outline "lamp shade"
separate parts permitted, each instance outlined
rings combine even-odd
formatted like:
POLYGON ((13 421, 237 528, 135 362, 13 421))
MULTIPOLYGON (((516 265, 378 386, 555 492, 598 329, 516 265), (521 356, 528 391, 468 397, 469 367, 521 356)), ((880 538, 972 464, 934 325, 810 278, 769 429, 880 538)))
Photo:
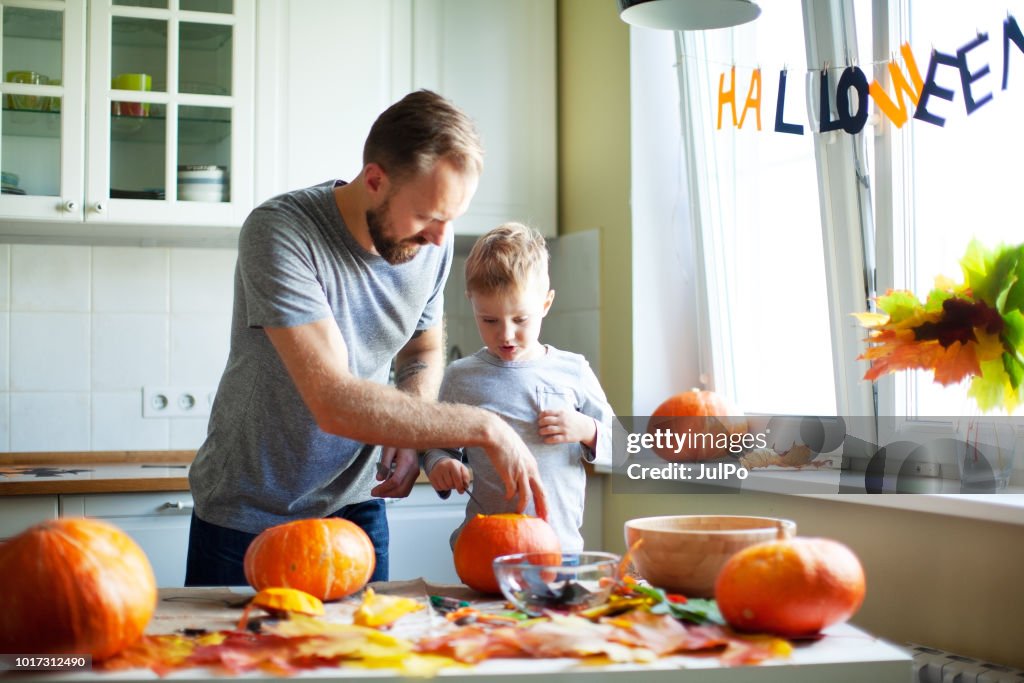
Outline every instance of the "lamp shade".
POLYGON ((739 25, 756 19, 761 13, 760 7, 751 0, 618 0, 621 19, 629 24, 648 28, 675 30, 697 30, 721 28, 739 25))

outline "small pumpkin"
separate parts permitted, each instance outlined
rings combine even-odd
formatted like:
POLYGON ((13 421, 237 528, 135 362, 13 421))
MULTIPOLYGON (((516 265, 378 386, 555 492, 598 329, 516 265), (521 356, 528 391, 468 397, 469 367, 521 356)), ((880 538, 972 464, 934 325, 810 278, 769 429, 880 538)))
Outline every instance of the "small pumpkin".
POLYGON ((148 558, 131 537, 113 525, 93 519, 65 518, 43 522, 0 545, 0 641, 5 651, 39 654, 90 654, 97 661, 114 655, 140 638, 155 611, 157 600, 156 581, 148 558))
POLYGON ((342 599, 362 589, 373 573, 376 560, 372 543, 365 531, 351 521, 339 518, 323 518, 292 521, 266 529, 253 540, 244 556, 243 567, 247 581, 257 590, 276 587, 296 588, 324 601, 342 599))
POLYGON ((529 552, 550 553, 550 564, 561 564, 560 542, 552 527, 543 519, 527 515, 511 513, 488 515, 479 514, 468 521, 459 534, 453 549, 453 558, 456 571, 461 581, 468 586, 482 593, 497 594, 501 591, 493 570, 493 560, 497 557, 508 554, 529 552))
POLYGON ((847 620, 859 609, 864 599, 866 587, 862 565, 856 555, 846 546, 830 538, 797 538, 764 542, 741 550, 726 562, 716 580, 715 597, 722 615, 731 626, 743 631, 772 633, 786 637, 799 637, 813 635, 833 624, 847 620))
POLYGON ((748 423, 742 412, 724 396, 712 391, 695 388, 670 396, 655 409, 648 424, 648 432, 656 434, 658 430, 671 432, 671 441, 653 449, 662 459, 678 462, 691 462, 719 458, 739 451, 739 439, 748 431, 748 423), (686 440, 680 448, 677 436, 686 440))

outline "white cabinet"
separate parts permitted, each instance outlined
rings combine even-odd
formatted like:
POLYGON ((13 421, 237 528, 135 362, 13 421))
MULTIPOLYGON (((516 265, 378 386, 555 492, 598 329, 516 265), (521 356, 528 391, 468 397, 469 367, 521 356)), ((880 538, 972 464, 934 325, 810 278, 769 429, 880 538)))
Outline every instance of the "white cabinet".
POLYGON ((430 484, 417 484, 407 498, 397 499, 387 499, 386 507, 390 534, 389 557, 390 562, 389 573, 392 580, 412 579, 421 577, 436 583, 460 583, 455 571, 449 539, 464 517, 467 498, 454 492, 448 500, 441 500, 430 484))
POLYGON ((255 0, 26 0, 2 0, 4 72, 18 70, 24 83, 0 82, 5 104, 0 129, 0 158, 5 184, 0 200, 0 235, 8 238, 82 241, 101 236, 143 243, 164 239, 210 241, 230 239, 252 206, 255 0), (181 191, 191 184, 178 174, 187 167, 208 167, 204 185, 217 191, 199 194, 181 191))
POLYGON ((555 0, 292 0, 288 3, 259 4, 257 134, 256 202, 281 192, 335 178, 350 180, 361 170, 362 145, 377 114, 412 90, 427 87, 448 97, 475 119, 486 149, 484 174, 468 213, 456 222, 457 234, 480 234, 509 219, 528 222, 549 236, 557 233, 555 0))
POLYGON ((65 517, 92 517, 111 523, 123 530, 137 542, 150 560, 159 587, 180 587, 184 585, 185 568, 191 515, 193 504, 191 494, 187 492, 159 492, 155 493, 129 493, 66 495, 60 495, 60 516, 65 517))
POLYGON ((434 90, 454 101, 476 121, 486 151, 484 172, 469 211, 456 223, 457 233, 479 235, 508 220, 528 223, 549 237, 557 233, 556 9, 555 0, 414 0, 412 86, 434 90))
POLYGON ((56 519, 58 515, 58 497, 53 495, 0 496, 0 542, 15 536, 30 527, 43 521, 56 519))
POLYGON ((352 180, 362 168, 362 146, 376 115, 409 91, 410 0, 292 0, 288 2, 261 2, 258 7, 258 40, 257 71, 259 78, 257 109, 257 160, 256 197, 257 203, 285 191, 315 184, 331 179, 352 180))

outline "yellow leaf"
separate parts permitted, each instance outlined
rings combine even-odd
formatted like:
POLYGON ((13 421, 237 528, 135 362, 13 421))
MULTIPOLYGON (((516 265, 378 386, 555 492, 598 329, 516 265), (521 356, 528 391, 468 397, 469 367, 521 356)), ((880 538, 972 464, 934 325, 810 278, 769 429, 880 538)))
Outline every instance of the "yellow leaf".
POLYGON ((404 615, 424 609, 424 605, 416 600, 405 597, 385 595, 379 595, 371 588, 366 588, 364 592, 362 602, 354 613, 354 623, 358 625, 376 628, 389 626, 404 615))

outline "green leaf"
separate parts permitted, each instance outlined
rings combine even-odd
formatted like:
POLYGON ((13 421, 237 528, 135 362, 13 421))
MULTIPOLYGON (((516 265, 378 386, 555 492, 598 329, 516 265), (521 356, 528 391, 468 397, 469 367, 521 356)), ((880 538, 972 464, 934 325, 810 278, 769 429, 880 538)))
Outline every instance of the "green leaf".
POLYGON ((1001 336, 1004 343, 1019 353, 1024 347, 1024 313, 1018 310, 1013 310, 1007 312, 1002 315, 1004 326, 1001 336))
POLYGON ((1015 282, 1008 291, 1004 303, 1004 307, 1000 312, 1007 312, 1017 310, 1024 310, 1024 244, 1016 246, 1017 258, 1015 277, 1015 282))
POLYGON ((1002 357, 1005 372, 1009 378, 1010 383, 1014 390, 1019 392, 1019 389, 1024 378, 1024 365, 1018 356, 1008 353, 1004 353, 1002 357))
POLYGON ((982 412, 988 412, 995 408, 1004 406, 1004 395, 1006 383, 1008 378, 1004 365, 1004 360, 1000 358, 995 360, 982 362, 981 367, 982 372, 972 380, 967 395, 974 399, 982 412))
POLYGON ((928 296, 924 307, 927 312, 933 312, 942 310, 943 302, 957 295, 955 291, 940 289, 932 289, 928 296))
POLYGON ((905 290, 896 290, 878 298, 877 302, 878 308, 890 316, 890 323, 897 323, 907 318, 912 316, 922 309, 921 303, 913 293, 905 290))
POLYGON ((1020 247, 1000 245, 994 249, 986 249, 976 240, 972 240, 961 262, 966 286, 972 291, 974 299, 983 301, 1001 312, 1003 311, 1011 288, 1018 280, 1018 268, 1020 260, 1020 247))
POLYGON ((714 600, 693 598, 684 603, 677 603, 667 602, 671 615, 677 619, 688 621, 698 624, 711 623, 722 625, 726 623, 719 610, 714 600))

